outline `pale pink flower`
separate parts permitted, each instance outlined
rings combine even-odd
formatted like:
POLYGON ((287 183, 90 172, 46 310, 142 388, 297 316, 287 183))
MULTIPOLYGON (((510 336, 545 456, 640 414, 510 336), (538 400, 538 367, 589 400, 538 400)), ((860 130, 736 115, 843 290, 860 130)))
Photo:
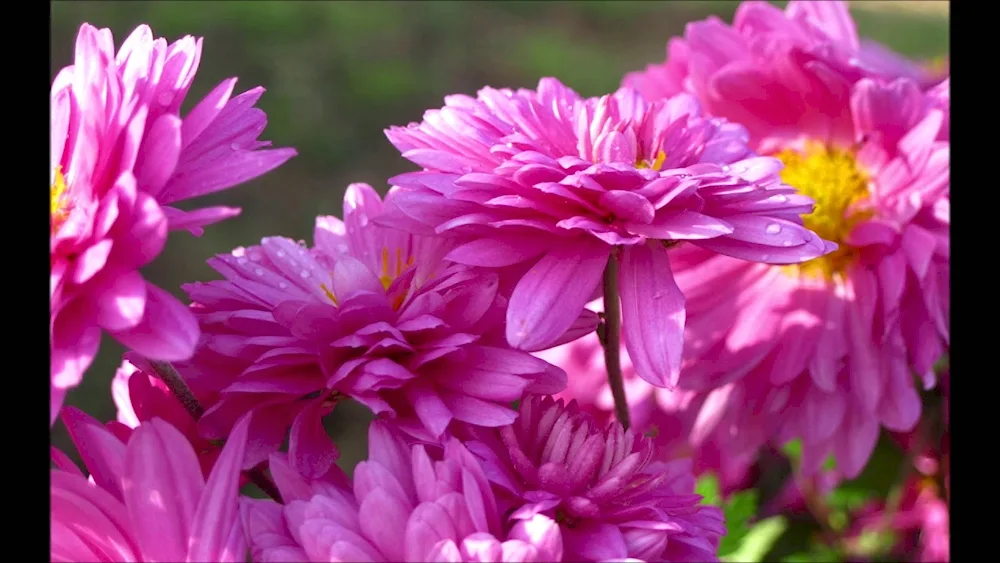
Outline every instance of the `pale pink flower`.
POLYGON ((62 411, 66 424, 74 430, 73 438, 91 474, 89 481, 66 456, 53 449, 57 469, 51 470, 50 501, 50 555, 52 561, 245 561, 247 546, 240 521, 238 504, 240 466, 245 448, 247 423, 243 420, 234 429, 216 465, 206 482, 194 451, 181 433, 160 418, 142 424, 126 443, 119 440, 97 421, 71 407, 62 411))
POLYGON ((111 31, 83 24, 77 38, 74 64, 61 70, 52 84, 50 174, 51 193, 50 286, 51 422, 55 420, 67 391, 77 385, 96 354, 103 329, 124 345, 146 356, 169 361, 189 358, 198 338, 198 326, 186 307, 165 291, 145 281, 138 270, 162 252, 169 230, 184 229, 200 235, 203 226, 238 214, 238 209, 220 206, 184 212, 171 206, 176 202, 226 189, 264 174, 294 156, 294 149, 258 150, 271 144, 256 140, 266 125, 266 115, 254 105, 264 91, 259 87, 230 99, 237 79, 227 79, 214 89, 182 119, 179 111, 194 78, 201 55, 201 40, 188 36, 168 45, 164 39, 155 39, 147 25, 139 26, 115 53, 111 31))
POLYGON ((289 453, 296 470, 307 476, 323 475, 337 455, 320 422, 339 397, 350 397, 383 414, 414 435, 430 441, 440 438, 453 420, 486 426, 508 425, 517 415, 509 406, 526 393, 555 393, 566 387, 565 373, 527 353, 509 348, 504 340, 504 298, 496 274, 441 260, 449 247, 440 239, 414 236, 370 223, 382 209, 382 202, 372 187, 354 183, 346 192, 343 222, 331 216, 317 219, 313 249, 281 237, 265 238, 260 246, 237 250, 208 261, 227 280, 185 285, 203 330, 203 343, 186 373, 193 388, 221 391, 220 397, 200 421, 206 437, 223 438, 233 423, 248 410, 255 411, 247 463, 256 464, 278 449, 291 426, 289 453))
POLYGON ((699 506, 700 496, 694 493, 695 482, 689 461, 653 462, 653 446, 649 439, 612 421, 603 428, 589 415, 574 404, 535 395, 522 401, 518 421, 499 429, 467 428, 472 439, 465 445, 482 460, 488 476, 493 483, 501 505, 509 510, 513 520, 526 520, 543 514, 559 523, 566 560, 595 561, 631 558, 653 561, 715 561, 720 537, 725 534, 722 511, 714 506, 699 506))
POLYGON ((824 131, 823 137, 850 136, 853 132, 848 109, 852 84, 865 77, 889 80, 909 77, 925 89, 940 81, 940 73, 907 59, 876 43, 859 37, 845 2, 825 0, 821 1, 791 1, 784 10, 769 3, 753 1, 740 3, 730 27, 715 16, 687 24, 684 35, 668 40, 666 61, 625 75, 623 85, 635 88, 650 100, 664 99, 684 91, 696 95, 707 113, 741 123, 749 130, 753 146, 759 147, 766 138, 774 136, 795 136, 802 131, 824 131))
POLYGON ((296 474, 281 454, 272 454, 271 469, 286 505, 246 499, 241 510, 254 561, 323 561, 506 562, 562 560, 562 546, 558 525, 543 515, 507 526, 501 515, 487 479, 477 460, 453 437, 440 447, 407 444, 402 436, 382 421, 375 421, 369 429, 369 458, 357 466, 352 487, 339 475, 311 480, 296 474))
POLYGON ((813 473, 833 454, 845 478, 858 476, 874 447, 881 427, 899 431, 911 429, 920 416, 921 404, 911 375, 914 370, 928 389, 936 383, 932 367, 949 342, 950 278, 949 80, 924 91, 925 84, 892 74, 902 71, 889 65, 871 65, 858 55, 855 28, 843 4, 831 2, 792 2, 784 12, 766 3, 743 3, 731 28, 715 19, 690 25, 684 38, 684 59, 670 69, 684 91, 696 93, 712 114, 739 120, 751 130, 756 150, 783 160, 782 180, 816 201, 816 209, 805 217, 805 226, 840 246, 835 252, 794 267, 779 268, 733 260, 689 245, 671 252, 675 279, 687 298, 688 318, 682 386, 695 391, 719 390, 721 415, 716 423, 735 432, 733 442, 752 450, 768 440, 777 445, 797 437, 803 439, 803 471, 813 473))
POLYGON ((685 318, 684 298, 671 277, 667 248, 681 241, 742 259, 779 264, 798 263, 833 249, 801 225, 800 214, 810 212, 813 203, 779 182, 780 162, 756 155, 746 147, 746 133, 742 126, 703 116, 700 106, 689 94, 649 103, 630 88, 598 98, 584 98, 552 78, 544 78, 535 90, 481 89, 476 98, 460 95, 445 97, 445 108, 425 112, 423 123, 389 129, 387 136, 406 158, 426 169, 392 178, 390 183, 403 188, 379 222, 414 233, 443 235, 460 243, 447 258, 473 266, 508 268, 515 265, 522 276, 511 294, 505 335, 513 346, 530 351, 552 347, 575 321, 587 302, 600 295, 600 282, 610 257, 621 261, 617 276, 621 299, 622 329, 639 375, 656 386, 674 386, 679 369, 685 318))

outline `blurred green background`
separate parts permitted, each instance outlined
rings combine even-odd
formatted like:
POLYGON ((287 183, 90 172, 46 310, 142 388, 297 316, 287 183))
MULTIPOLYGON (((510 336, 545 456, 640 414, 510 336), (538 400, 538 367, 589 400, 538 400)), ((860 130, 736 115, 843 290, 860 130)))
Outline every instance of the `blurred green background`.
MULTIPOLYGON (((726 1, 633 2, 608 0, 580 2, 505 1, 397 2, 195 1, 119 2, 58 1, 51 6, 51 75, 72 61, 74 39, 81 22, 112 29, 117 45, 140 23, 149 23, 155 34, 171 41, 187 34, 205 37, 200 68, 185 110, 226 77, 239 76, 238 92, 263 84, 268 90, 258 105, 267 112, 270 124, 262 137, 279 146, 297 147, 299 156, 274 172, 241 187, 206 198, 198 203, 242 206, 242 216, 213 227, 201 238, 175 233, 164 252, 145 272, 151 280, 182 297, 181 282, 217 278, 204 259, 274 234, 311 241, 314 217, 319 214, 340 214, 343 191, 349 182, 366 182, 383 191, 388 177, 414 168, 384 139, 383 128, 420 120, 424 109, 440 107, 444 95, 458 92, 473 94, 482 86, 534 87, 540 77, 555 76, 585 95, 599 95, 616 89, 623 73, 663 59, 667 38, 682 33, 686 22, 715 14, 729 21, 737 3, 726 1)), ((860 32, 914 58, 933 58, 948 54, 949 31, 947 2, 852 2, 860 32)), ((68 401, 104 421, 115 417, 108 386, 121 357, 122 347, 107 337, 82 386, 71 393, 68 401)), ((346 403, 332 415, 329 426, 342 451, 342 466, 350 469, 364 452, 366 412, 346 403)), ((61 425, 52 433, 55 444, 65 450, 71 449, 61 425)))

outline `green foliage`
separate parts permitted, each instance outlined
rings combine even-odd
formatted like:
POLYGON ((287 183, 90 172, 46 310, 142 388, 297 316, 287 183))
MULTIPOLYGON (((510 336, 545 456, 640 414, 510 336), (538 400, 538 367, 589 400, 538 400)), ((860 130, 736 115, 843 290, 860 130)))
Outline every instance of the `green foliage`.
POLYGON ((720 559, 727 562, 754 563, 764 561, 767 553, 771 550, 774 544, 787 530, 788 522, 786 518, 780 515, 771 517, 756 523, 746 532, 739 544, 733 549, 723 554, 720 547, 720 559))

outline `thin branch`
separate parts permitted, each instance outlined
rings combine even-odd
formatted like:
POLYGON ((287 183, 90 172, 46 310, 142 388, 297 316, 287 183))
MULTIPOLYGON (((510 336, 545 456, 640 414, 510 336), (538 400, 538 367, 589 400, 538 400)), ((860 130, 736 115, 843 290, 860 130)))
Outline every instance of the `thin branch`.
POLYGON ((621 325, 620 308, 620 301, 618 291, 618 264, 616 256, 612 253, 605 270, 603 280, 604 308, 604 328, 601 340, 604 347, 604 354, 609 383, 615 403, 615 412, 618 420, 626 430, 630 427, 629 408, 625 394, 621 367, 620 350, 621 325))

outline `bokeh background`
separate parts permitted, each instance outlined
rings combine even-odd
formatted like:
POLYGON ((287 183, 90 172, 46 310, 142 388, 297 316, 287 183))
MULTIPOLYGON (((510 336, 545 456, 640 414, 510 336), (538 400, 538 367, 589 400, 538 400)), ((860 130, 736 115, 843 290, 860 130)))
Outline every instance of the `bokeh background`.
MULTIPOLYGON (((186 34, 204 37, 204 49, 196 81, 188 96, 185 111, 225 77, 239 76, 238 92, 263 84, 268 90, 258 105, 268 113, 269 125, 263 136, 278 146, 295 146, 300 155, 274 172, 241 187, 206 198, 198 203, 242 206, 242 216, 213 227, 201 238, 175 233, 165 251, 145 272, 152 281, 184 298, 180 283, 217 278, 204 259, 274 234, 311 241, 314 218, 320 214, 340 215, 343 191, 350 182, 366 182, 384 192, 388 177, 414 168, 384 139, 383 128, 420 120, 424 110, 441 106, 444 95, 458 92, 472 94, 481 87, 533 87, 540 77, 555 76, 585 95, 600 95, 616 89, 624 72, 663 60, 667 38, 682 33, 686 23, 714 14, 730 22, 737 3, 728 1, 602 1, 569 2, 501 1, 380 2, 262 1, 52 2, 50 76, 72 61, 74 40, 81 22, 112 29, 117 45, 140 23, 149 23, 155 34, 172 41, 186 34)), ((916 59, 937 59, 949 55, 948 2, 851 2, 859 32, 916 59)), ((124 350, 107 336, 83 386, 70 393, 68 402, 105 421, 115 417, 108 386, 124 350)), ((328 426, 342 451, 342 465, 349 470, 365 453, 365 410, 345 403, 330 418, 328 426)), ((55 444, 65 450, 69 444, 61 425, 52 433, 55 444)))

